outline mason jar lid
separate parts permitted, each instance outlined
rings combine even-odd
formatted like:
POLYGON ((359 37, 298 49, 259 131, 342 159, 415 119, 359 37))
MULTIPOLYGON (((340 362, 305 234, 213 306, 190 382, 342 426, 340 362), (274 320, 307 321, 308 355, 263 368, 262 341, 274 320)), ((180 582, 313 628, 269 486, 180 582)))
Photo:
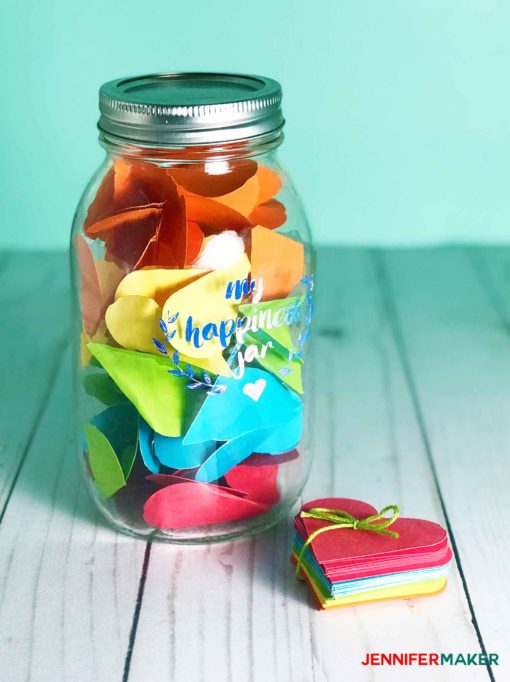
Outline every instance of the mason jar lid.
POLYGON ((101 86, 99 96, 100 119, 97 126, 107 136, 112 136, 129 142, 153 145, 185 145, 212 144, 251 139, 280 131, 284 123, 281 107, 281 86, 277 81, 262 76, 219 73, 164 73, 112 80, 101 86))

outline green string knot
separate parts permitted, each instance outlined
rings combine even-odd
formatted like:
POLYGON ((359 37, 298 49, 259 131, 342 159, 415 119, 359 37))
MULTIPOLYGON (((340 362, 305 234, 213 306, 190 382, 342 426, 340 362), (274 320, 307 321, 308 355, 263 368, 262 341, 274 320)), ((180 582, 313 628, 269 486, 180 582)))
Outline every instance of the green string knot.
POLYGON ((357 519, 346 511, 324 508, 312 508, 307 511, 300 511, 301 518, 313 518, 331 522, 330 525, 321 527, 314 531, 306 540, 297 558, 295 576, 302 579, 300 574, 305 552, 309 546, 318 535, 324 532, 344 528, 350 528, 354 530, 363 530, 395 538, 399 538, 399 533, 386 529, 395 522, 400 512, 398 505, 390 505, 385 507, 378 513, 367 517, 363 519, 357 519), (385 516, 391 512, 391 516, 385 516))

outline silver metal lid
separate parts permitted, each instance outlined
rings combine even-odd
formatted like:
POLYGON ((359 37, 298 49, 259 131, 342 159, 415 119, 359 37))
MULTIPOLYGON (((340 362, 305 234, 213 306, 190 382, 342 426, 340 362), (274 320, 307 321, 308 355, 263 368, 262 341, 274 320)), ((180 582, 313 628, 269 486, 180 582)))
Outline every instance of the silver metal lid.
POLYGON ((106 135, 132 142, 153 145, 177 145, 212 144, 247 139, 278 132, 284 123, 281 107, 281 86, 276 80, 260 76, 214 73, 164 73, 110 81, 101 86, 99 96, 100 119, 97 126, 106 135))

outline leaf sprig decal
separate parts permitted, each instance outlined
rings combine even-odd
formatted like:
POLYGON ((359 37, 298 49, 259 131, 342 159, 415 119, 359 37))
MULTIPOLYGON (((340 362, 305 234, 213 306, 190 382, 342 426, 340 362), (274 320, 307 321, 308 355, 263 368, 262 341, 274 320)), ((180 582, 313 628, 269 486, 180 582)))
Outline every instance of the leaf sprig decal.
MULTIPOLYGON (((153 338, 153 343, 159 352, 169 357, 176 368, 168 370, 169 373, 176 376, 189 378, 189 383, 184 387, 190 390, 203 389, 210 395, 221 395, 226 389, 226 385, 214 385, 212 380, 208 373, 204 370, 200 378, 197 377, 191 365, 187 362, 185 370, 179 366, 180 356, 176 349, 170 357, 166 347, 158 340, 153 338)), ((168 340, 168 333, 164 331, 168 328, 164 320, 160 320, 160 328, 165 332, 168 340)), ((168 320, 176 321, 178 313, 168 320)))

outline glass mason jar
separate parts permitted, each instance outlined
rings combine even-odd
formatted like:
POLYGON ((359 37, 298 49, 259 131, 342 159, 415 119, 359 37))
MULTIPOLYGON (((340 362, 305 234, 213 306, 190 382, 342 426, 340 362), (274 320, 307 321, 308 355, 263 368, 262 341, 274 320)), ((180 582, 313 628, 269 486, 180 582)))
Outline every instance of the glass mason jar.
POLYGON ((312 312, 313 258, 309 229, 298 196, 274 155, 282 139, 281 87, 268 78, 222 74, 164 74, 109 82, 100 88, 100 142, 107 155, 85 191, 75 214, 71 240, 75 305, 75 356, 79 455, 89 489, 100 510, 118 529, 136 535, 176 542, 196 542, 226 539, 268 528, 291 508, 303 486, 309 469, 305 358, 312 312))

